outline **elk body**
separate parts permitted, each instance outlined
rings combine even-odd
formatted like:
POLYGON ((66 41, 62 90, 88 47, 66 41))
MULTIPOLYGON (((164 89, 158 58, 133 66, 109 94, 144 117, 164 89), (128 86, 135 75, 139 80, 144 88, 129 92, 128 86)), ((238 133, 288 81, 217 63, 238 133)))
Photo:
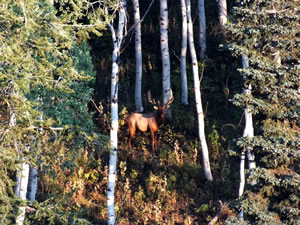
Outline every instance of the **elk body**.
MULTIPOLYGON (((157 132, 159 128, 159 127, 164 120, 166 112, 168 108, 169 104, 171 104, 174 100, 172 92, 171 91, 171 96, 169 101, 167 104, 160 106, 156 107, 157 110, 153 112, 149 113, 133 113, 129 115, 127 120, 129 131, 129 137, 128 141, 129 149, 132 150, 131 141, 135 134, 136 130, 137 129, 143 132, 150 131, 152 142, 152 151, 156 151, 158 146, 157 141, 157 132)), ((148 99, 150 103, 156 104, 152 99, 151 101, 151 96, 149 92, 148 93, 148 99)))

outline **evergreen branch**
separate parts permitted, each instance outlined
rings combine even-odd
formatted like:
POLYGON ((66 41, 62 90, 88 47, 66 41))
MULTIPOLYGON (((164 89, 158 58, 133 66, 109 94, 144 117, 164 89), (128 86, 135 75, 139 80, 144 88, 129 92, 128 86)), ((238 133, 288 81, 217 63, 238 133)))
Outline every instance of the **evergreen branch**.
POLYGON ((84 28, 97 27, 99 25, 104 23, 102 22, 98 22, 98 23, 86 25, 80 24, 66 24, 52 23, 55 25, 62 27, 69 27, 84 28))

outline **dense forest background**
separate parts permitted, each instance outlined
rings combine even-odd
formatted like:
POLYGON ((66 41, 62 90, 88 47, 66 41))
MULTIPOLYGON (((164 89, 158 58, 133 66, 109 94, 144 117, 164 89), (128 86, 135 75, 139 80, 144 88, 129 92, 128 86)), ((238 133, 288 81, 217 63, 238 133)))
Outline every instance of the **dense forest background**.
MULTIPOLYGON (((152 153, 150 133, 137 132, 132 142, 134 151, 129 151, 126 120, 128 113, 134 112, 135 66, 133 6, 128 0, 127 13, 128 25, 119 60, 120 68, 118 86, 119 96, 118 165, 115 196, 116 224, 208 224, 219 211, 218 224, 299 224, 300 181, 299 176, 299 108, 299 43, 299 5, 293 1, 227 1, 228 17, 229 24, 225 29, 220 26, 218 15, 219 9, 216 1, 205 1, 207 48, 205 60, 199 61, 202 100, 205 119, 205 130, 214 181, 207 181, 203 173, 191 63, 189 53, 187 63, 189 105, 181 104, 180 54, 181 48, 181 12, 180 1, 168 0, 169 24, 168 32, 171 68, 171 83, 174 99, 171 105, 172 119, 167 119, 159 128, 159 150, 152 153), (240 156, 244 147, 250 146, 256 157, 257 167, 254 171, 246 170, 245 194, 239 198, 240 169, 240 156), (243 138, 244 122, 244 108, 249 105, 252 110, 256 138, 251 139, 243 138), (241 55, 247 55, 250 60, 250 69, 242 69, 241 55), (247 84, 252 84, 253 92, 251 97, 242 94, 247 84), (276 64, 273 54, 280 50, 281 64, 276 64), (250 179, 257 179, 257 185, 250 185, 250 179), (244 214, 244 220, 238 220, 241 210, 244 214), (267 13, 274 9, 276 13, 267 13)), ((107 224, 107 183, 110 148, 109 138, 111 126, 110 103, 113 41, 107 25, 114 17, 118 18, 116 2, 96 3, 94 8, 82 1, 1 1, 0 34, 1 45, 0 94, 0 178, 0 224, 16 224, 19 206, 29 205, 24 224, 107 224), (35 201, 22 201, 14 190, 17 174, 24 162, 38 169, 38 181, 35 201), (92 10, 106 6, 108 10, 92 10), (98 26, 88 26, 91 22, 98 26)), ((155 1, 148 11, 151 0, 140 1, 140 14, 145 16, 141 24, 143 64, 142 97, 146 113, 154 110, 147 100, 147 92, 151 90, 152 98, 162 101, 162 67, 160 47, 160 22, 159 1, 155 1)), ((199 52, 197 1, 192 1, 192 10, 195 44, 199 52)))

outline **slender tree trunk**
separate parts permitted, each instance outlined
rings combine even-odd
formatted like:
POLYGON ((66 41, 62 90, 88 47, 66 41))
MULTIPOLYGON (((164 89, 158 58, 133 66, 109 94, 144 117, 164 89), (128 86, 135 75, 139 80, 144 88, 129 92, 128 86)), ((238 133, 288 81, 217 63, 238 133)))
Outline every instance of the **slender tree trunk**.
POLYGON ((126 9, 126 4, 127 4, 126 0, 121 0, 119 12, 119 19, 117 37, 112 23, 109 25, 112 35, 113 43, 112 66, 111 91, 111 127, 110 134, 111 146, 112 148, 110 153, 109 164, 108 180, 107 197, 108 219, 108 225, 114 225, 116 222, 114 204, 114 200, 115 194, 114 196, 116 176, 117 160, 118 138, 118 81, 120 49, 121 44, 123 39, 123 34, 126 21, 126 15, 125 17, 126 9))
MULTIPOLYGON (((162 76, 163 96, 163 101, 166 105, 169 101, 171 96, 171 92, 170 71, 170 59, 169 55, 168 38, 168 11, 167 0, 160 0, 160 41, 161 45, 162 65, 162 76)), ((171 116, 171 112, 172 111, 168 110, 167 114, 170 119, 171 116)))
POLYGON ((28 200, 30 200, 32 204, 34 202, 36 198, 38 179, 37 180, 38 172, 38 168, 36 167, 30 167, 29 185, 28 200))
POLYGON ((226 0, 219 0, 217 1, 218 5, 219 17, 219 22, 222 29, 224 28, 224 26, 227 22, 227 4, 226 0))
POLYGON ((193 71, 194 83, 195 97, 196 103, 196 107, 198 118, 199 137, 202 149, 203 164, 204 172, 205 176, 207 180, 212 181, 213 179, 210 167, 209 157, 207 144, 205 136, 205 132, 204 117, 201 98, 200 85, 197 57, 195 48, 194 44, 193 31, 193 27, 191 13, 191 7, 190 0, 186 0, 187 13, 188 29, 188 35, 190 51, 192 62, 193 71))
POLYGON ((200 53, 200 59, 203 60, 205 59, 206 53, 206 22, 205 9, 204 0, 198 0, 198 4, 199 18, 199 35, 200 53))
MULTIPOLYGON (((38 186, 38 167, 36 167, 30 166, 29 179, 28 190, 29 188, 28 195, 28 200, 32 201, 30 202, 33 203, 35 201, 36 197, 37 190, 38 186)), ((38 120, 42 122, 43 120, 43 115, 41 114, 38 118, 38 120)), ((38 131, 40 132, 44 129, 42 128, 38 128, 38 131)), ((36 139, 36 137, 33 137, 33 143, 36 139)), ((36 100, 39 101, 39 98, 36 100)))
POLYGON ((186 5, 185 0, 181 0, 181 4, 182 22, 182 35, 181 54, 181 62, 180 66, 181 70, 181 92, 182 90, 181 99, 181 103, 185 105, 188 105, 188 90, 187 79, 186 66, 186 62, 187 42, 187 24, 186 5))
MULTIPOLYGON (((245 183, 245 171, 244 173, 245 165, 245 151, 247 154, 248 162, 248 166, 250 170, 256 167, 254 153, 251 152, 252 149, 248 147, 249 148, 245 147, 247 148, 243 149, 241 154, 240 161, 240 178, 239 195, 240 198, 243 195, 245 183)), ((244 110, 245 120, 245 126, 243 134, 243 137, 253 138, 254 136, 254 130, 253 125, 252 114, 249 108, 247 106, 244 110)), ((243 55, 242 58, 242 64, 243 68, 248 68, 249 66, 249 62, 248 57, 243 55)), ((251 93, 251 84, 249 84, 247 88, 243 90, 245 93, 250 95, 251 93)), ((239 217, 238 215, 239 220, 243 220, 243 210, 242 209, 239 213, 239 217)), ((254 185, 256 184, 256 180, 252 180, 250 185, 254 185)))
MULTIPOLYGON (((27 191, 29 176, 29 164, 25 163, 22 163, 18 172, 18 176, 20 177, 20 184, 18 184, 19 189, 17 191, 15 194, 16 194, 16 196, 23 200, 26 200, 27 191)), ((20 212, 16 219, 16 224, 19 225, 23 225, 25 217, 25 211, 26 207, 24 206, 22 206, 19 208, 20 212)))
POLYGON ((135 93, 135 99, 136 111, 138 112, 142 112, 144 111, 142 103, 142 93, 141 95, 142 89, 142 55, 141 36, 141 24, 140 17, 139 0, 132 0, 134 12, 135 32, 135 46, 136 66, 136 74, 135 93))
MULTIPOLYGON (((253 125, 252 114, 249 108, 246 106, 245 110, 244 108, 245 122, 245 127, 243 135, 243 137, 253 138, 254 136, 254 130, 253 125)), ((253 154, 251 148, 247 148, 247 152, 248 164, 249 169, 252 169, 256 167, 254 152, 253 154)), ((246 56, 242 56, 242 62, 243 68, 248 68, 249 66, 249 61, 247 57, 246 56)), ((251 90, 252 88, 250 83, 247 88, 243 91, 247 94, 249 95, 251 94, 251 90)), ((256 182, 257 181, 253 180, 251 182, 252 185, 256 184, 256 182)))
MULTIPOLYGON (((18 169, 17 170, 16 181, 16 185, 14 191, 15 195, 19 198, 23 200, 26 200, 27 191, 29 175, 29 166, 30 165, 25 162, 24 162, 20 164, 18 169)), ((20 205, 18 214, 16 218, 16 224, 19 225, 23 225, 25 217, 25 206, 21 206, 20 205)), ((13 108, 12 107, 9 111, 9 127, 11 127, 11 128, 16 126, 16 115, 13 108)), ((21 149, 19 149, 18 144, 16 138, 14 138, 14 146, 16 150, 16 151, 20 153, 21 149)), ((19 155, 20 160, 22 160, 22 157, 21 159, 19 155)))
POLYGON ((245 179, 245 174, 244 169, 245 171, 245 150, 243 150, 240 157, 240 178, 239 193, 239 197, 241 197, 244 191, 245 179))

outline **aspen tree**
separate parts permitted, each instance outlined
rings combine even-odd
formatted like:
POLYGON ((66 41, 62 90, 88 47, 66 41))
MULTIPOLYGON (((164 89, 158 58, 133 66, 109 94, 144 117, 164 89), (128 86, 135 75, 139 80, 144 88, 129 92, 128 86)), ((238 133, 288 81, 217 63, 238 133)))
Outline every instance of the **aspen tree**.
POLYGON ((144 111, 142 101, 142 51, 141 30, 140 10, 139 1, 140 0, 132 0, 134 12, 134 16, 135 36, 135 46, 136 66, 136 71, 135 92, 135 101, 136 111, 138 112, 142 112, 144 111))
MULTIPOLYGON (((240 178, 239 195, 240 198, 243 195, 245 183, 245 157, 247 153, 248 162, 248 166, 250 170, 256 167, 256 165, 254 159, 254 155, 251 151, 251 147, 246 147, 242 150, 240 158, 240 178)), ((245 126, 243 134, 243 137, 248 138, 250 139, 254 137, 254 131, 252 115, 251 111, 247 105, 244 109, 245 125, 245 126)), ((249 59, 244 54, 242 57, 242 67, 245 69, 249 67, 249 59)), ((244 89, 244 93, 247 95, 251 95, 251 90, 252 88, 250 83, 247 88, 244 89)), ((243 211, 241 210, 239 214, 239 219, 242 220, 243 218, 243 211)), ((256 183, 254 179, 253 181, 251 181, 253 185, 256 183)))
POLYGON ((187 24, 186 5, 185 0, 181 0, 181 4, 182 22, 182 33, 181 52, 180 64, 181 78, 181 103, 185 105, 188 105, 188 90, 187 79, 186 66, 186 62, 187 42, 187 24))
POLYGON ((201 60, 203 60, 205 59, 206 51, 206 22, 205 9, 204 0, 198 0, 198 4, 199 18, 199 37, 200 53, 199 55, 201 60))
POLYGON ((186 0, 187 15, 188 29, 188 37, 191 57, 193 70, 194 84, 195 97, 198 120, 199 137, 201 145, 202 150, 203 166, 205 176, 207 180, 212 181, 213 179, 210 167, 208 148, 205 135, 205 130, 204 117, 201 97, 200 86, 200 82, 198 69, 198 65, 196 52, 194 44, 193 31, 193 27, 191 13, 191 7, 190 0, 186 0))
POLYGON ((111 89, 111 128, 110 132, 111 150, 109 160, 108 182, 107 193, 107 199, 108 221, 108 225, 113 225, 116 223, 115 212, 115 206, 114 202, 115 196, 115 188, 117 164, 118 135, 118 96, 119 68, 119 64, 120 50, 124 35, 124 29, 126 25, 126 12, 127 0, 121 0, 120 4, 119 13, 118 29, 116 33, 112 23, 109 26, 112 36, 113 43, 112 64, 111 89))
MULTIPOLYGON (((167 0, 160 0, 160 41, 161 47, 162 67, 162 78, 163 98, 163 103, 166 104, 169 102, 171 96, 171 92, 170 71, 170 58, 169 54, 168 35, 168 9, 167 0)), ((167 112, 168 117, 171 117, 171 112, 169 109, 167 112)))
POLYGON ((217 0, 218 8, 219 18, 219 22, 222 29, 224 29, 224 26, 227 22, 227 0, 217 0))

